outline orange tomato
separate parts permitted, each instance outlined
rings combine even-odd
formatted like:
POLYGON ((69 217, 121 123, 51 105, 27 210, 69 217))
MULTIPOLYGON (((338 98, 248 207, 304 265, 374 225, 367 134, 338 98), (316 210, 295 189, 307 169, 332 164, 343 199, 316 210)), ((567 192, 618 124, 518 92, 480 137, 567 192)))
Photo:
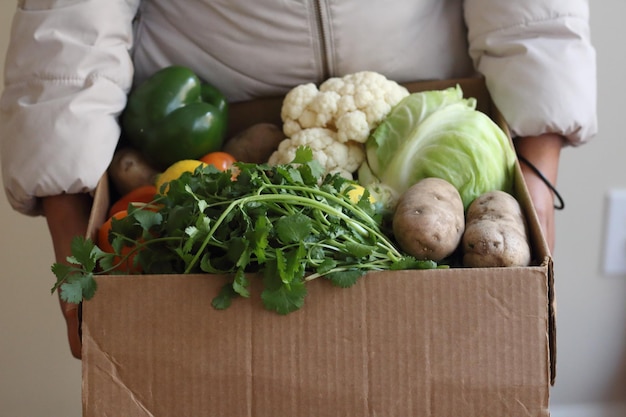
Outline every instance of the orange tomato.
MULTIPOLYGON (((128 210, 121 210, 109 217, 98 230, 97 239, 97 246, 103 251, 109 253, 114 253, 114 250, 109 239, 109 235, 112 225, 113 218, 120 220, 128 215, 128 210)), ((134 254, 126 259, 123 263, 114 269, 130 273, 140 273, 141 271, 140 266, 133 266, 134 258, 134 254)), ((129 246, 124 246, 121 252, 123 256, 127 255, 133 248, 129 246)), ((114 264, 120 263, 121 258, 116 256, 112 263, 114 264)))
POLYGON ((157 189, 155 185, 144 185, 132 190, 120 198, 110 207, 108 214, 109 218, 118 212, 123 211, 128 209, 129 204, 133 204, 138 206, 142 206, 153 201, 153 200, 157 194, 157 189))
POLYGON ((201 161, 209 165, 212 165, 216 168, 221 171, 225 171, 231 167, 237 160, 230 154, 225 152, 219 151, 215 151, 207 154, 200 158, 201 161))

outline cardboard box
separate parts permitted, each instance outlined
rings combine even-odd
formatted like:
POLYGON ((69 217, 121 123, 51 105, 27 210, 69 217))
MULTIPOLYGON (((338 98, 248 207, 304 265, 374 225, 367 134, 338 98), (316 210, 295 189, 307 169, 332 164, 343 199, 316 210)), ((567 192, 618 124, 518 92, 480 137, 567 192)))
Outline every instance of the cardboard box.
MULTIPOLYGON (((88 417, 116 416, 307 417, 341 416, 376 417, 495 417, 548 416, 549 389, 554 377, 554 317, 552 309, 552 261, 518 168, 515 191, 527 214, 533 247, 533 263, 530 267, 453 269, 369 273, 352 288, 340 289, 321 279, 307 283, 309 292, 303 309, 283 317, 265 310, 258 298, 236 300, 228 310, 216 311, 209 305, 226 277, 210 275, 99 276, 96 297, 83 304, 83 416, 88 417)), ((268 98, 260 107, 258 102, 233 106, 233 123, 238 126, 277 119, 280 100, 268 98)), ((500 121, 481 80, 459 80, 466 96, 476 96, 482 109, 500 121)), ((109 203, 106 177, 96 192, 89 234, 102 223, 109 203)), ((410 84, 411 91, 453 86, 457 81, 410 84)))

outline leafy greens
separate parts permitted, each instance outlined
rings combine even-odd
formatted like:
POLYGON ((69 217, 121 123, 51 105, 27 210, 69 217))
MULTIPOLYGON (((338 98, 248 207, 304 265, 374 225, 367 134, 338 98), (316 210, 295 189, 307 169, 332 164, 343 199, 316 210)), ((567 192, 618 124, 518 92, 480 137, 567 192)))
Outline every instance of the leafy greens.
POLYGON ((310 148, 303 147, 298 150, 292 164, 278 165, 235 163, 236 179, 232 178, 234 171, 221 172, 211 166, 201 167, 169 183, 169 190, 150 205, 159 209, 130 208, 128 216, 112 223, 110 238, 115 254, 105 253, 89 239, 76 237, 67 264, 54 264, 52 269, 58 279, 52 291, 59 290, 63 299, 72 303, 91 298, 96 292, 95 274, 115 274, 115 267, 131 257, 144 273, 161 274, 209 273, 230 275, 232 279, 213 300, 213 307, 220 309, 228 307, 235 296, 250 297, 250 272, 256 272, 263 280, 262 300, 267 309, 286 314, 302 307, 306 293, 306 282, 319 277, 326 278, 339 287, 349 287, 368 271, 394 269, 422 269, 438 267, 434 262, 417 260, 400 252, 384 232, 379 208, 370 202, 367 190, 356 204, 351 201, 346 192, 354 182, 337 175, 325 175, 320 163, 313 160, 310 148))

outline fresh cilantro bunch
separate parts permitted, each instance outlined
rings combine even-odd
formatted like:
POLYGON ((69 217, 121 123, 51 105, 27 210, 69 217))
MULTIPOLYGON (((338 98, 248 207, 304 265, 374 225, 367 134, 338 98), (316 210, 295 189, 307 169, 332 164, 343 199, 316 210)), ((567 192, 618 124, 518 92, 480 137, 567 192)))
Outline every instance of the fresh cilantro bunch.
POLYGON ((60 288, 62 297, 71 303, 90 298, 97 292, 94 274, 112 274, 116 266, 131 256, 144 273, 165 274, 212 273, 230 275, 232 279, 213 300, 213 307, 220 309, 227 308, 235 296, 250 297, 249 280, 258 275, 263 279, 262 299, 266 308, 285 315, 302 307, 306 293, 306 282, 322 276, 340 287, 349 287, 368 271, 433 268, 438 265, 430 261, 419 261, 400 252, 382 229, 382 213, 377 205, 370 202, 367 190, 355 205, 346 194, 354 182, 337 175, 326 175, 321 165, 313 159, 311 149, 304 147, 299 149, 293 163, 282 165, 236 163, 233 171, 220 172, 211 166, 199 168, 193 173, 186 173, 170 183, 167 193, 154 202, 159 210, 131 209, 127 217, 113 222, 111 230, 115 254, 106 254, 88 239, 75 238, 69 264, 55 264, 52 269, 58 280, 52 291, 60 288))

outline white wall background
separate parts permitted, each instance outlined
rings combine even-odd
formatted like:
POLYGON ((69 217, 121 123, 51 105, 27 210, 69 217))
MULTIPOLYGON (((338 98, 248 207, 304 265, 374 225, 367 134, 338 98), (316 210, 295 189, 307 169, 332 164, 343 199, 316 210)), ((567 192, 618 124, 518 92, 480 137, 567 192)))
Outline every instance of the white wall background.
MULTIPOLYGON (((65 328, 56 297, 51 295, 49 290, 55 281, 49 267, 55 260, 45 221, 41 218, 31 218, 16 214, 9 207, 4 192, 0 192, 0 417, 81 417, 81 371, 80 362, 72 358, 66 341, 65 328)), ((10 20, 15 9, 17 1, 1 0, 0 5, 0 79, 3 79, 4 60, 10 27, 10 20)))
MULTIPOLYGON (((626 24, 626 0, 592 1, 592 35, 598 51, 599 73, 599 104, 600 134, 593 142, 581 148, 564 150, 560 175, 560 189, 566 201, 566 210, 557 213, 557 246, 554 254, 558 308, 557 324, 558 329, 557 382, 551 393, 552 417, 626 417, 626 276, 604 276, 600 267, 604 233, 605 196, 611 188, 626 189, 626 134, 622 124, 626 121, 626 24)), ((49 269, 54 257, 45 223, 41 218, 29 218, 13 213, 2 192, 0 198, 0 264, 2 268, 0 280, 0 417, 77 417, 81 415, 81 375, 80 362, 72 358, 67 345, 64 326, 56 298, 49 291, 54 279, 49 269)), ((0 6, 0 75, 6 49, 11 17, 15 8, 15 1, 1 1, 0 6)))
POLYGON ((557 214, 557 244, 554 255, 557 303, 557 381, 552 393, 552 417, 626 417, 626 276, 605 276, 602 270, 606 204, 605 199, 610 189, 626 189, 626 131, 624 127, 626 107, 620 98, 626 96, 626 26, 623 21, 626 14, 626 2, 622 0, 591 1, 592 38, 597 50, 599 99, 598 105, 600 132, 596 139, 582 148, 565 150, 559 176, 560 189, 566 200, 566 210, 557 214))

